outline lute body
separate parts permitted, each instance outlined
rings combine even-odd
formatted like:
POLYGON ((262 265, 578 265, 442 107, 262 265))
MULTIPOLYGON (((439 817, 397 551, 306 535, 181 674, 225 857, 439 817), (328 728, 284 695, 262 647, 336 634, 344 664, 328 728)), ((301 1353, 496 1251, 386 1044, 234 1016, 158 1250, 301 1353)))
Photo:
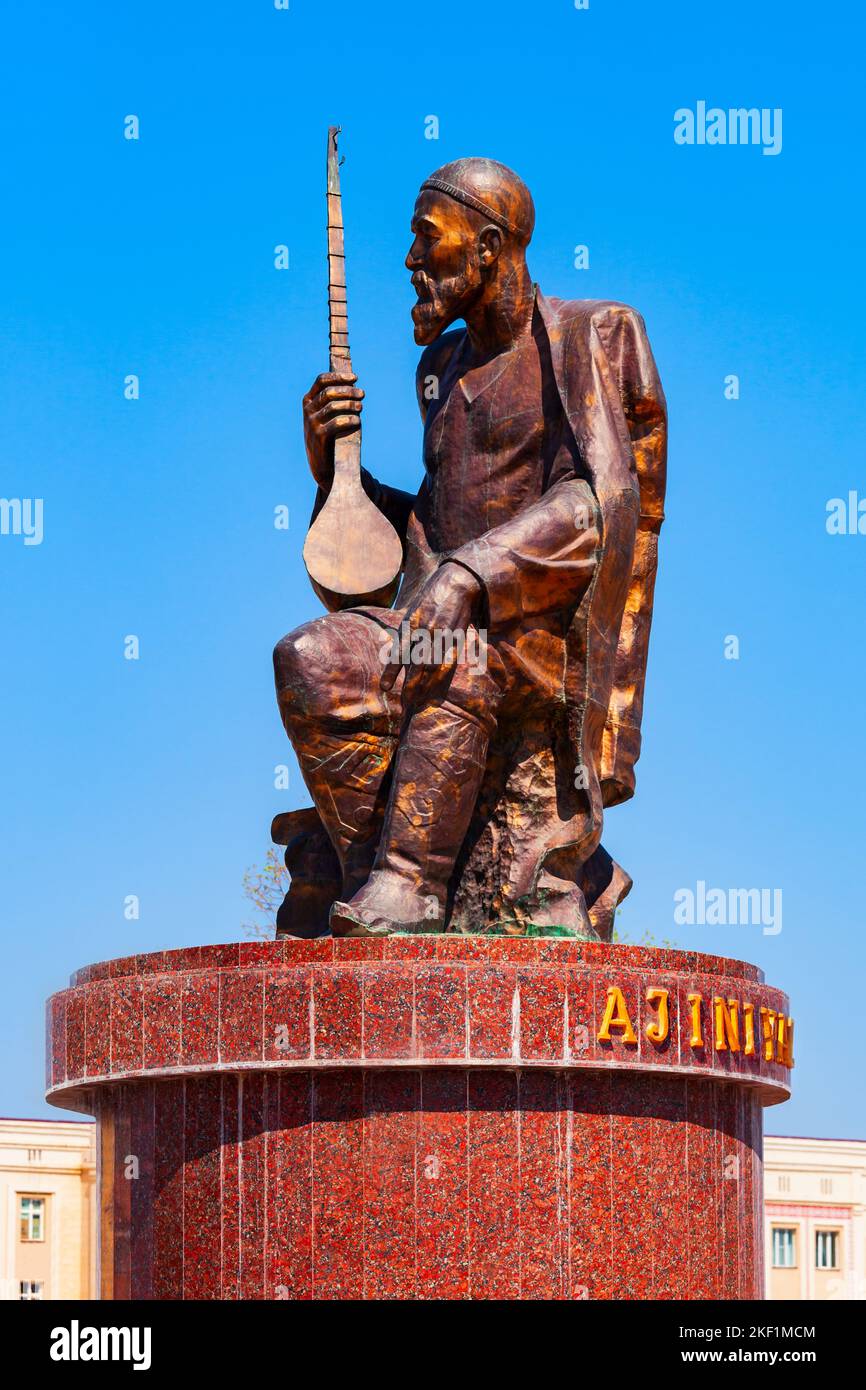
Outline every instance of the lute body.
MULTIPOLYGON (((394 528, 368 497, 361 483, 361 426, 334 441, 334 476, 331 490, 308 532, 302 554, 313 588, 330 611, 366 604, 389 606, 397 590, 402 562, 402 544, 394 528)), ((331 371, 352 372, 348 335, 344 239, 339 170, 336 141, 340 127, 330 127, 328 135, 327 175, 330 362, 331 371)))

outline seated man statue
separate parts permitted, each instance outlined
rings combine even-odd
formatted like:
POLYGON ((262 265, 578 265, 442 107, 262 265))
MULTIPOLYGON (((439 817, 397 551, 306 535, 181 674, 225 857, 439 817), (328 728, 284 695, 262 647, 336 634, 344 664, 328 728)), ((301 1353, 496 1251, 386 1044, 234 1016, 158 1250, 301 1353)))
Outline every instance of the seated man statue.
MULTIPOLYGON (((632 883, 600 845, 603 809, 633 795, 665 478, 666 418, 664 398, 640 315, 622 303, 546 299, 531 280, 525 257, 534 226, 533 198, 517 174, 488 158, 466 158, 444 166, 423 183, 415 205, 407 263, 418 299, 412 311, 415 341, 424 347, 416 374, 422 418, 424 477, 415 497, 362 473, 363 488, 404 541, 402 582, 393 607, 356 606, 312 620, 278 642, 274 656, 278 702, 315 809, 276 818, 273 836, 285 844, 294 882, 278 919, 279 933, 355 935, 442 931, 562 934, 609 940, 615 908, 632 883)), ((320 374, 303 403, 306 448, 321 507, 332 484, 334 439, 357 428, 364 394, 350 373, 320 374)))

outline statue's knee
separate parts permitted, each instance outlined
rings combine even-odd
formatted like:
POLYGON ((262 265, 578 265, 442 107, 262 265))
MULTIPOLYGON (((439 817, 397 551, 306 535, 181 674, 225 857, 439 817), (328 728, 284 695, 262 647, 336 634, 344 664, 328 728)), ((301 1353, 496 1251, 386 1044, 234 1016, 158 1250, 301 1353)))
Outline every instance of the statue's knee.
POLYGON ((275 647, 273 656, 276 688, 284 719, 294 714, 309 717, 321 712, 330 702, 330 686, 329 673, 333 671, 335 656, 329 636, 327 619, 322 618, 301 626, 281 639, 275 647))
POLYGON ((308 705, 310 695, 315 685, 315 678, 311 669, 312 661, 311 640, 307 624, 280 639, 275 648, 273 656, 276 688, 281 705, 289 708, 308 705))
POLYGON ((300 629, 285 636, 278 641, 273 652, 273 657, 275 680, 278 692, 285 688, 296 684, 301 668, 297 646, 297 638, 304 629, 300 629))

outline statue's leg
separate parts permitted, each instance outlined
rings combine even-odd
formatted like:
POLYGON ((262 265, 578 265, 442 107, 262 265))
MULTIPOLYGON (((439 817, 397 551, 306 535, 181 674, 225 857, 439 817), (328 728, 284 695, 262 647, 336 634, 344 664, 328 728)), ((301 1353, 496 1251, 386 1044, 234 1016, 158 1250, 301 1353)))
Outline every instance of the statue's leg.
POLYGON ((312 729, 294 744, 302 774, 337 853, 342 873, 342 894, 350 895, 367 880, 372 866, 385 812, 385 780, 394 755, 396 740, 383 735, 336 735, 312 729))
POLYGON ((364 613, 344 612, 313 620, 280 641, 274 652, 275 679, 281 714, 307 786, 339 858, 343 879, 343 896, 351 896, 369 877, 384 818, 387 789, 386 781, 396 749, 401 714, 399 696, 381 691, 381 638, 383 629, 364 613))
POLYGON ((495 729, 501 687, 494 671, 502 665, 491 651, 491 665, 481 671, 459 662, 444 700, 415 710, 400 740, 381 838, 369 880, 350 900, 336 903, 331 912, 331 929, 335 935, 378 935, 393 932, 443 931, 450 876, 470 822, 485 770, 489 740, 495 729))

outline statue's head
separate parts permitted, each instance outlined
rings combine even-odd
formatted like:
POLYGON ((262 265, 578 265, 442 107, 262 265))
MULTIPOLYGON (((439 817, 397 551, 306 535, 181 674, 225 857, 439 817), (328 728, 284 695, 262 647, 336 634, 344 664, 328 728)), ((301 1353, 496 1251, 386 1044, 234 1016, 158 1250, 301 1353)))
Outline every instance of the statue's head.
POLYGON ((464 317, 481 299, 503 292, 515 263, 525 264, 525 250, 534 228, 534 205, 527 186, 511 169, 491 159, 474 157, 457 160, 438 169, 422 184, 415 206, 411 226, 414 239, 406 259, 418 300, 412 311, 416 343, 429 344, 455 320, 464 317))

